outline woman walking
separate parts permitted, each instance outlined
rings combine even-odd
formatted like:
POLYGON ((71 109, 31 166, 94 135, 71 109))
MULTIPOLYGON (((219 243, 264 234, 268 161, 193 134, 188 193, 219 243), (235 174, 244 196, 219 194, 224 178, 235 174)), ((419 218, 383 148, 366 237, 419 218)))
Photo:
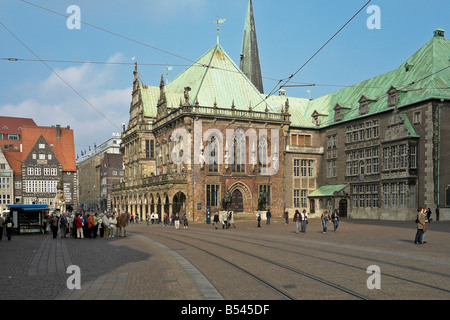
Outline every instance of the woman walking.
POLYGON ((297 210, 296 210, 293 217, 293 221, 296 225, 296 232, 298 235, 299 231, 299 227, 301 220, 301 215, 299 211, 297 210))
POLYGON ((424 235, 427 230, 427 222, 428 222, 426 213, 424 208, 420 207, 419 209, 418 207, 418 212, 416 220, 417 226, 417 230, 415 238, 415 244, 421 244, 426 243, 424 240, 424 235))
POLYGON ((323 233, 326 233, 327 231, 327 225, 330 220, 329 213, 328 215, 328 210, 325 210, 322 214, 321 218, 323 227, 323 233))
POLYGON ((6 233, 8 241, 10 241, 11 240, 12 232, 14 225, 13 219, 8 215, 5 220, 4 222, 4 226, 6 229, 6 233))
POLYGON ((339 217, 337 209, 335 209, 332 214, 331 217, 334 227, 334 232, 336 232, 339 225, 339 217))
POLYGON ((301 214, 301 232, 304 233, 306 232, 306 229, 308 221, 308 215, 306 209, 304 209, 301 214))

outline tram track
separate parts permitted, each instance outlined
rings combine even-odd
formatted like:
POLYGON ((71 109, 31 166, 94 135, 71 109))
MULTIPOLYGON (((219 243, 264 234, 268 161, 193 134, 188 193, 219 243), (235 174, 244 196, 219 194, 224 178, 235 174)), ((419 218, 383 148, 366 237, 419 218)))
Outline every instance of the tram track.
MULTIPOLYGON (((367 269, 353 264, 334 260, 306 253, 304 250, 308 250, 308 247, 302 247, 303 251, 301 253, 297 250, 289 250, 285 248, 265 244, 261 244, 261 241, 273 243, 274 242, 278 243, 284 246, 294 246, 294 244, 274 240, 273 237, 271 240, 258 238, 256 239, 239 234, 227 235, 219 235, 215 234, 214 236, 224 239, 247 243, 253 245, 257 245, 262 248, 274 249, 278 251, 282 251, 291 254, 295 254, 304 257, 306 256, 310 258, 325 262, 336 264, 346 267, 366 272, 367 269), (247 239, 246 241, 241 239, 247 239), (232 238, 234 235, 235 239, 232 238), (254 242, 248 240, 253 240, 254 242)), ((442 288, 418 281, 383 272, 383 277, 387 277, 398 280, 425 287, 448 294, 450 293, 449 288, 442 288)), ((390 261, 385 261, 378 259, 371 259, 372 263, 380 263, 398 268, 407 269, 412 271, 423 272, 424 270, 414 267, 397 264, 390 261)), ((331 254, 335 254, 345 258, 362 260, 364 258, 349 254, 329 250, 325 249, 321 249, 321 252, 325 252, 331 254)), ((427 276, 435 275, 436 276, 445 278, 449 278, 449 274, 427 270, 427 276)), ((204 236, 204 232, 194 231, 199 235, 204 236)), ((315 243, 315 245, 324 246, 329 245, 327 244, 315 243)))
MULTIPOLYGON (((162 241, 173 240, 193 248, 200 247, 207 253, 214 251, 208 248, 204 249, 202 242, 206 242, 210 245, 214 244, 224 250, 224 242, 228 250, 234 250, 227 255, 244 254, 253 259, 257 259, 263 263, 287 271, 291 268, 299 272, 295 273, 318 283, 322 280, 327 287, 337 286, 343 294, 346 290, 356 293, 359 299, 379 299, 394 298, 398 295, 413 299, 422 291, 426 291, 438 300, 450 295, 450 277, 445 267, 450 264, 447 260, 436 258, 430 255, 426 256, 415 255, 413 250, 402 251, 382 250, 378 247, 359 246, 343 243, 316 241, 303 237, 291 236, 279 233, 262 234, 245 230, 221 232, 214 230, 191 228, 187 231, 180 230, 173 232, 173 228, 153 229, 151 235, 165 236, 162 241), (373 290, 367 291, 366 283, 369 264, 381 266, 384 290, 373 290), (339 276, 331 275, 316 272, 315 265, 322 269, 336 269, 339 276), (298 261, 302 264, 298 269, 294 260, 298 261), (191 242, 200 241, 199 246, 191 242), (267 252, 272 252, 272 256, 267 256, 267 252), (293 261, 285 263, 286 258, 293 261)), ((307 296, 314 299, 318 296, 316 290, 311 294, 301 291, 293 292, 292 286, 306 286, 292 277, 291 282, 277 287, 295 298, 307 296)), ((263 280, 272 281, 271 276, 263 275, 263 280)), ((340 299, 347 299, 338 295, 331 295, 340 299)), ((225 261, 231 257, 224 257, 225 261)))
MULTIPOLYGON (((369 298, 365 296, 344 287, 298 269, 279 262, 256 255, 239 249, 227 247, 227 250, 230 250, 258 260, 271 265, 291 272, 297 275, 308 279, 334 289, 340 292, 361 300, 369 300, 369 298)), ((276 285, 254 274, 254 272, 250 271, 223 257, 213 253, 211 249, 206 249, 198 245, 193 244, 192 241, 188 242, 184 240, 180 240, 181 235, 176 235, 172 234, 169 236, 158 234, 157 236, 170 241, 174 241, 196 249, 230 265, 234 268, 258 281, 277 293, 284 299, 291 300, 295 300, 297 299, 276 285)), ((203 240, 193 237, 189 237, 184 234, 182 237, 201 242, 203 240)), ((213 244, 219 247, 223 247, 223 243, 214 243, 208 242, 209 246, 213 244)))

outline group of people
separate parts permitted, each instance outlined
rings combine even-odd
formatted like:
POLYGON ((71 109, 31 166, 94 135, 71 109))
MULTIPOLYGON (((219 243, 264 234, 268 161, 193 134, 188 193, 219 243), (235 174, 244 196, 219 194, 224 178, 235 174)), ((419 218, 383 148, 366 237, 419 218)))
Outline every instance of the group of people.
POLYGON ((232 224, 235 229, 234 218, 233 211, 225 211, 219 217, 219 212, 216 212, 213 218, 213 227, 214 225, 215 229, 218 229, 220 221, 221 223, 222 221, 222 229, 228 229, 232 224))
MULTIPOLYGON (((328 224, 331 221, 334 227, 334 232, 336 232, 339 226, 339 214, 336 208, 331 215, 330 215, 328 210, 325 210, 321 215, 322 232, 325 233, 327 232, 328 224)), ((308 214, 305 208, 301 213, 297 209, 294 214, 293 221, 296 225, 296 233, 301 232, 305 234, 308 223, 308 214)), ((288 212, 285 212, 284 216, 286 220, 286 224, 288 224, 288 212)))
POLYGON ((159 217, 158 213, 151 213, 150 215, 148 214, 146 215, 146 219, 147 225, 149 225, 151 221, 151 224, 159 224, 159 217))
POLYGON ((176 230, 180 228, 180 220, 183 222, 183 227, 184 229, 188 229, 188 219, 186 215, 186 213, 185 212, 181 218, 180 218, 179 213, 175 213, 172 220, 176 230))
POLYGON ((103 238, 124 237, 126 236, 126 228, 129 224, 130 219, 127 213, 100 213, 90 212, 84 213, 79 212, 75 213, 61 213, 60 215, 53 213, 49 219, 49 226, 53 234, 53 238, 57 238, 59 232, 61 238, 65 238, 70 237, 80 239, 88 238, 91 239, 103 238))

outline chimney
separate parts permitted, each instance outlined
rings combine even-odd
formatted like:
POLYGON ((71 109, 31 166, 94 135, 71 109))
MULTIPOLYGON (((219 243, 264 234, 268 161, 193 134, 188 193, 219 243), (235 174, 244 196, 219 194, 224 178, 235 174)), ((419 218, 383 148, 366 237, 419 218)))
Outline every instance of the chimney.
POLYGON ((58 123, 56 126, 56 138, 61 138, 61 127, 58 123))

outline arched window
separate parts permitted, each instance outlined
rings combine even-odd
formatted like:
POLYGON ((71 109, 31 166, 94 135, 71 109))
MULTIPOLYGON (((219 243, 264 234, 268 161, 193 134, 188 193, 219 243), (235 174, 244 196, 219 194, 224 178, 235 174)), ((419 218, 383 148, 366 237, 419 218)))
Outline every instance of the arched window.
POLYGON ((208 159, 207 158, 208 167, 208 171, 211 172, 218 172, 218 141, 216 137, 215 136, 211 136, 208 142, 208 144, 206 152, 208 159))
POLYGON ((258 156, 259 164, 259 173, 263 173, 263 174, 267 173, 267 141, 266 137, 262 137, 259 142, 258 156))
POLYGON ((245 172, 245 158, 246 150, 245 141, 246 141, 244 133, 241 131, 237 131, 233 139, 233 172, 245 172))

